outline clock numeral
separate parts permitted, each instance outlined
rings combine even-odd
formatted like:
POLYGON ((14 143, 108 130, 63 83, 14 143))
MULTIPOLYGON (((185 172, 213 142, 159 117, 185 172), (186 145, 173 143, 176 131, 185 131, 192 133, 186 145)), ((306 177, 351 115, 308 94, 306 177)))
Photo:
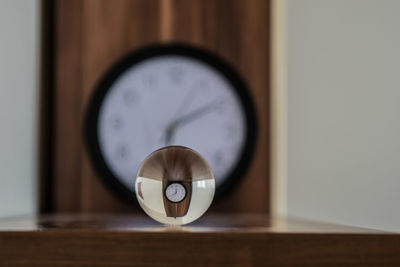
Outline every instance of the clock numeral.
POLYGON ((116 160, 123 160, 127 159, 129 155, 129 151, 127 147, 125 145, 121 145, 117 148, 116 153, 116 160))
POLYGON ((219 114, 223 114, 225 111, 227 106, 227 102, 226 99, 222 99, 218 101, 217 104, 216 109, 219 114))
POLYGON ((203 93, 204 93, 210 90, 209 84, 206 80, 201 80, 195 84, 194 87, 197 91, 198 90, 203 93))
POLYGON ((230 124, 229 123, 226 127, 226 134, 227 138, 231 138, 235 137, 237 133, 237 129, 234 125, 230 124))
POLYGON ((137 92, 131 91, 125 91, 123 94, 123 99, 124 103, 128 106, 131 106, 138 103, 139 101, 139 96, 137 92))
POLYGON ((178 84, 182 82, 184 76, 184 72, 182 68, 180 67, 171 67, 173 68, 169 69, 168 73, 172 82, 176 84, 178 84))
POLYGON ((218 165, 223 163, 224 161, 224 156, 222 152, 221 151, 217 151, 214 155, 214 160, 215 164, 219 164, 218 165))
POLYGON ((123 123, 122 119, 116 116, 112 117, 110 121, 111 121, 111 125, 112 129, 117 131, 121 129, 123 127, 123 123))
POLYGON ((156 83, 156 79, 153 75, 149 74, 144 76, 143 77, 143 83, 145 88, 152 88, 154 87, 156 83))

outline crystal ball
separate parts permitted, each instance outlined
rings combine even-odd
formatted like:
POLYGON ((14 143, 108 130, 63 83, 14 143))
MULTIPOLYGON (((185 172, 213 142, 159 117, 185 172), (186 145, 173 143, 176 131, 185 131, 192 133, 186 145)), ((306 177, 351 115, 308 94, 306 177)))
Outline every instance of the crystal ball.
POLYGON ((195 151, 189 148, 181 146, 168 146, 155 151, 146 158, 141 165, 136 176, 135 189, 137 199, 141 207, 145 213, 158 222, 169 225, 181 225, 190 223, 197 219, 205 213, 211 204, 215 193, 215 181, 214 176, 209 165, 203 157, 195 151))

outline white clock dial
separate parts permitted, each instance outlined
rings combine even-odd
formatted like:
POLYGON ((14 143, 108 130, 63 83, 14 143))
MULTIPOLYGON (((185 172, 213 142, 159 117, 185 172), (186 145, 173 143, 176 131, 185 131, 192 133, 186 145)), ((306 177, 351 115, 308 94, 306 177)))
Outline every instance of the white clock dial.
POLYGON ((196 150, 206 159, 214 173, 217 187, 224 182, 227 177, 238 164, 246 142, 246 117, 244 107, 230 81, 220 72, 212 66, 194 58, 178 55, 160 55, 143 60, 126 69, 111 85, 104 97, 99 109, 97 129, 99 148, 107 166, 123 185, 134 192, 134 180, 139 166, 144 157, 156 149, 169 145, 182 145, 196 150))
POLYGON ((186 194, 186 190, 185 188, 182 184, 178 183, 172 183, 168 185, 165 191, 165 195, 168 200, 172 202, 179 202, 181 201, 185 198, 186 194))

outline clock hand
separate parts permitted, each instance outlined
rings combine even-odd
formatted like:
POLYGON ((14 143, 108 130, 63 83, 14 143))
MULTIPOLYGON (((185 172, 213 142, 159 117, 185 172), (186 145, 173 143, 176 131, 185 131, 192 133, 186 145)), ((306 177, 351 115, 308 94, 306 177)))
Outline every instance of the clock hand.
POLYGON ((169 145, 173 143, 173 138, 175 134, 177 127, 190 122, 206 114, 211 111, 212 111, 212 109, 217 107, 221 102, 222 101, 215 100, 193 111, 174 120, 170 123, 168 125, 165 132, 165 145, 169 145))
POLYGON ((188 92, 185 97, 184 100, 178 109, 172 120, 167 126, 164 134, 162 135, 161 140, 164 141, 166 146, 171 144, 173 140, 174 132, 175 132, 176 124, 174 123, 179 114, 181 114, 187 107, 190 103, 193 98, 193 97, 197 91, 196 88, 194 88, 188 92))
POLYGON ((173 121, 171 125, 173 125, 173 130, 174 132, 175 128, 182 125, 190 122, 206 114, 211 111, 218 106, 221 102, 219 101, 213 101, 209 103, 187 114, 182 116, 179 118, 173 121))
POLYGON ((168 145, 172 143, 175 130, 176 126, 174 123, 170 123, 167 127, 165 134, 165 145, 168 145))
POLYGON ((198 90, 197 88, 193 88, 193 89, 189 91, 186 95, 179 108, 173 117, 173 120, 179 116, 179 114, 180 114, 186 110, 188 105, 191 103, 194 98, 195 94, 199 91, 198 90))
POLYGON ((176 191, 172 194, 167 196, 169 196, 169 197, 173 196, 177 194, 177 189, 174 190, 176 191))
POLYGON ((167 127, 165 135, 165 145, 169 145, 172 144, 174 135, 177 128, 177 127, 189 122, 206 114, 211 111, 212 111, 212 109, 217 107, 220 103, 220 101, 213 101, 183 116, 172 121, 167 127))

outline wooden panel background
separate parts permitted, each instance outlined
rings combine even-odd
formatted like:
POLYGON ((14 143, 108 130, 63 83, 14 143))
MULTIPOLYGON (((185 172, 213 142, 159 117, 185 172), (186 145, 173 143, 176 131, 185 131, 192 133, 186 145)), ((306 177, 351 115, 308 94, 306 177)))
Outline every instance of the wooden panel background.
POLYGON ((238 70, 249 85, 254 99, 259 118, 258 142, 253 162, 241 183, 228 195, 212 206, 213 211, 242 212, 269 212, 269 81, 270 5, 269 0, 101 0, 56 0, 54 9, 55 25, 54 36, 55 40, 54 55, 55 62, 54 109, 52 157, 54 162, 52 187, 53 211, 58 212, 118 212, 133 211, 139 209, 122 200, 105 187, 93 169, 84 146, 82 129, 84 113, 95 83, 106 70, 117 60, 130 51, 149 44, 175 42, 184 42, 209 49, 221 56, 238 70))

